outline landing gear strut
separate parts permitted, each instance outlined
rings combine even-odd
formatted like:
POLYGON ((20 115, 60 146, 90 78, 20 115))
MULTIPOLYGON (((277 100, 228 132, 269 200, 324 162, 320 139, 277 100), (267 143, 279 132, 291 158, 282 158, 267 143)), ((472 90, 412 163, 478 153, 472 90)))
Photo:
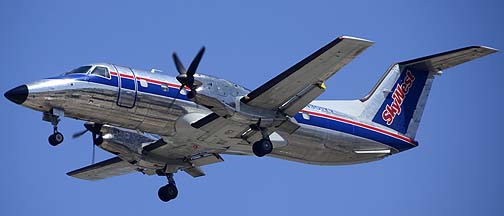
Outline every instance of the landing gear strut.
POLYGON ((260 119, 257 125, 251 125, 251 129, 253 130, 260 131, 263 138, 252 145, 252 150, 254 154, 258 157, 262 157, 272 152, 273 148, 273 146, 271 140, 269 139, 269 135, 266 128, 263 128, 259 126, 261 121, 260 119))
POLYGON ((48 137, 48 140, 51 146, 56 146, 63 142, 64 138, 64 136, 58 130, 58 123, 60 122, 60 118, 59 115, 63 113, 63 111, 54 109, 49 112, 44 113, 43 118, 43 120, 47 121, 51 123, 53 127, 53 134, 48 137))
POLYGON ((159 199, 163 201, 163 202, 167 202, 171 200, 176 198, 178 194, 178 190, 175 183, 173 176, 173 173, 168 173, 166 175, 168 182, 166 185, 159 188, 158 193, 159 199))

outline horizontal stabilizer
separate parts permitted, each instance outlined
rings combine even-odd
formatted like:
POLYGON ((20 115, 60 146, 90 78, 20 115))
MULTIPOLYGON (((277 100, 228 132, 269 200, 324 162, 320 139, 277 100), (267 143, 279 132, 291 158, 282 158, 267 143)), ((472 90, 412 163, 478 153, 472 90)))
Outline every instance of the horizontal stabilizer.
POLYGON ((72 171, 67 173, 67 175, 77 178, 85 180, 98 180, 107 178, 127 174, 136 171, 136 167, 118 157, 115 157, 110 159, 91 165, 72 171))
POLYGON ((426 71, 441 71, 446 69, 469 61, 497 52, 497 50, 495 49, 483 46, 471 46, 467 47, 432 55, 415 59, 398 63, 399 65, 407 67, 411 69, 416 69, 426 71))

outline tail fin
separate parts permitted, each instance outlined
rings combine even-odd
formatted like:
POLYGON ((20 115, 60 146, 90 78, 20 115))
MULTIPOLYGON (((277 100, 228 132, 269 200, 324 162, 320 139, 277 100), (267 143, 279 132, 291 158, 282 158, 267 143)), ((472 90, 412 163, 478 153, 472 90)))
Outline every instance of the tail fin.
POLYGON ((411 138, 414 138, 433 82, 434 76, 441 73, 445 69, 479 58, 498 51, 491 48, 479 46, 473 46, 415 59, 394 64, 389 69, 366 97, 360 100, 364 103, 366 110, 361 117, 366 118, 395 130, 411 138))

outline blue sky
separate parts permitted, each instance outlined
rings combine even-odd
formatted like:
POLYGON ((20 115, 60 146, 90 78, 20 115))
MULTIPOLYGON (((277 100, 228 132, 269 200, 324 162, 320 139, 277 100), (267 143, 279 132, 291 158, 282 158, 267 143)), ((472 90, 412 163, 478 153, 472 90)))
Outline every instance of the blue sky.
MULTIPOLYGON (((377 162, 358 165, 323 167, 266 158, 224 156, 225 162, 205 167, 206 177, 195 179, 183 173, 176 174, 180 197, 169 203, 159 202, 156 192, 165 182, 165 178, 133 174, 91 183, 66 176, 66 172, 89 164, 91 157, 90 135, 71 141, 71 133, 82 129, 82 122, 64 118, 59 128, 66 136, 65 143, 53 148, 46 141, 52 129, 49 123, 41 121, 41 114, 16 105, 3 98, 0 102, 1 133, 3 138, 0 173, 0 215, 152 215, 156 214, 283 215, 501 215, 504 210, 503 146, 501 136, 503 129, 504 115, 502 111, 503 76, 504 60, 501 52, 445 71, 444 75, 436 79, 417 136, 420 146, 377 162)), ((184 62, 188 62, 203 44, 208 48, 198 72, 226 78, 253 89, 341 34, 371 39, 377 43, 326 82, 328 87, 321 99, 355 99, 365 95, 391 63, 471 45, 485 45, 504 50, 504 35, 502 25, 504 4, 500 1, 293 1, 87 1, 0 1, 0 61, 3 77, 0 81, 2 93, 18 85, 58 74, 81 65, 93 62, 109 62, 144 69, 157 68, 172 76, 176 73, 170 54, 176 50, 184 62)), ((97 159, 108 159, 110 154, 99 151, 97 159)))

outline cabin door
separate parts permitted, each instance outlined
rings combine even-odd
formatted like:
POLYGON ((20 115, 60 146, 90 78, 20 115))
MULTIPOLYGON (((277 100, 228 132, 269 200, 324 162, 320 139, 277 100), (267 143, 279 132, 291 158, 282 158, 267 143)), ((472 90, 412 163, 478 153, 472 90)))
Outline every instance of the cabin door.
POLYGON ((129 108, 133 108, 135 105, 137 94, 137 90, 138 88, 135 74, 131 68, 122 66, 114 65, 117 71, 118 75, 118 90, 117 105, 123 107, 129 108))

